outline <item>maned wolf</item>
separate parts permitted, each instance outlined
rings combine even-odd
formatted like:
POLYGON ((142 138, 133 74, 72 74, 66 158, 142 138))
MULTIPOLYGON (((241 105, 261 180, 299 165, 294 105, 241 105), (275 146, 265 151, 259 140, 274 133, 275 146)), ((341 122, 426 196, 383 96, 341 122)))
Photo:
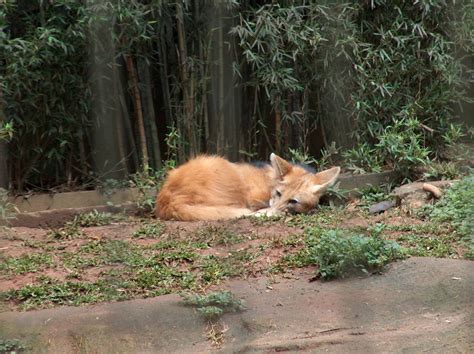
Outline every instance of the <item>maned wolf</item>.
POLYGON ((270 163, 260 166, 244 163, 232 163, 220 157, 203 155, 195 158, 170 172, 158 194, 155 213, 160 219, 172 219, 185 221, 230 219, 246 215, 277 215, 285 212, 294 213, 306 213, 315 207, 318 203, 320 198, 337 179, 340 171, 338 166, 315 174, 298 165, 294 165, 274 154, 270 154, 270 163))

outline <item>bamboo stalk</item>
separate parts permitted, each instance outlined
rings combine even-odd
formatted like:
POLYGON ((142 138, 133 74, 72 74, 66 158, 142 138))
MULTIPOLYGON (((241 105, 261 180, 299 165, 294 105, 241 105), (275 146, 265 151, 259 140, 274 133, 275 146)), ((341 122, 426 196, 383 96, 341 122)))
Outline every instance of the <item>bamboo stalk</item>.
POLYGON ((137 152, 135 137, 133 132, 129 110, 125 100, 125 94, 123 88, 121 79, 118 70, 117 72, 117 79, 115 83, 118 94, 118 98, 119 98, 122 122, 124 126, 128 142, 129 142, 130 146, 131 153, 130 154, 132 158, 134 168, 138 169, 140 164, 137 152))
POLYGON ((144 90, 143 94, 144 108, 145 117, 149 127, 149 133, 150 140, 151 150, 153 154, 153 158, 154 168, 157 169, 161 168, 161 155, 159 145, 158 134, 158 130, 156 124, 156 120, 155 111, 153 103, 152 86, 152 82, 150 76, 150 72, 149 67, 145 60, 139 60, 139 73, 140 79, 143 83, 144 90))
POLYGON ((276 154, 280 154, 281 152, 281 119, 280 100, 280 96, 277 96, 275 102, 275 148, 276 154))
POLYGON ((224 120, 224 106, 225 102, 224 83, 224 48, 223 27, 222 16, 223 18, 222 8, 222 4, 219 3, 219 9, 218 13, 219 19, 219 28, 218 32, 219 48, 219 85, 219 108, 218 115, 219 119, 218 130, 217 149, 218 153, 222 153, 225 151, 224 120))
POLYGON ((126 151, 124 139, 123 118, 123 113, 120 107, 120 101, 117 83, 119 80, 117 65, 114 61, 112 69, 112 77, 113 103, 113 107, 118 116, 115 120, 116 133, 117 137, 117 141, 119 157, 118 163, 122 165, 122 169, 124 177, 127 177, 129 172, 128 167, 126 161, 126 151))
POLYGON ((191 154, 195 151, 195 145, 192 138, 194 134, 192 124, 193 109, 191 96, 189 90, 190 86, 187 65, 187 51, 185 37, 184 19, 182 5, 181 1, 177 1, 176 6, 177 31, 178 35, 178 52, 180 67, 180 71, 182 83, 182 90, 184 106, 184 112, 185 126, 189 141, 191 154))
POLYGON ((133 97, 134 99, 135 113, 137 120, 138 130, 140 138, 140 145, 142 156, 143 171, 147 171, 149 166, 149 160, 147 148, 147 144, 144 125, 143 112, 138 84, 137 73, 134 64, 133 58, 128 54, 124 54, 124 57, 127 69, 132 86, 133 97))

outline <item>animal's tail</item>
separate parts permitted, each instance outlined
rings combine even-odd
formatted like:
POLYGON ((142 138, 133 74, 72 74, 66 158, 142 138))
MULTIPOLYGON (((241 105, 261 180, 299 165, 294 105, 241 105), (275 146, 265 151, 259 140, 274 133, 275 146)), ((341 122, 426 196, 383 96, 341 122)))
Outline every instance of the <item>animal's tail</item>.
POLYGON ((230 219, 252 214, 250 209, 227 206, 218 206, 196 205, 177 205, 168 205, 164 208, 160 208, 160 204, 156 206, 156 216, 162 219, 167 220, 171 219, 185 221, 210 220, 217 220, 230 219))

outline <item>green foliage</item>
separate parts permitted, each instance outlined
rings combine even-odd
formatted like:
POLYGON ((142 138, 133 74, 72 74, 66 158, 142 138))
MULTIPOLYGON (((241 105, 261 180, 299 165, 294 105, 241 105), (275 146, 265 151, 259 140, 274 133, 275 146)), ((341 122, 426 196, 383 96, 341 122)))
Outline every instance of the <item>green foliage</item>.
POLYGON ((75 216, 73 220, 68 222, 62 227, 58 229, 53 229, 48 233, 50 237, 61 240, 66 239, 71 239, 82 238, 84 234, 81 229, 81 227, 85 227, 102 226, 107 225, 113 222, 121 219, 121 217, 113 214, 100 212, 94 209, 93 211, 75 216))
POLYGON ((456 236, 450 235, 413 235, 408 234, 396 238, 397 242, 404 246, 406 254, 412 256, 435 257, 442 258, 455 256, 456 252, 454 245, 456 240, 456 236))
POLYGON ((70 223, 66 223, 66 225, 57 229, 52 229, 48 232, 48 236, 52 237, 54 239, 61 240, 72 239, 81 238, 85 235, 84 234, 78 225, 70 223))
POLYGON ((45 268, 47 268, 53 265, 53 260, 51 255, 45 254, 27 254, 17 257, 8 257, 1 259, 0 267, 0 271, 6 272, 10 274, 23 274, 32 272, 36 272, 45 268))
POLYGON ((117 287, 110 285, 103 281, 99 281, 94 283, 76 282, 72 282, 68 281, 63 283, 54 280, 47 277, 43 277, 41 284, 36 285, 30 284, 23 287, 17 290, 12 290, 2 294, 8 301, 14 299, 22 302, 23 309, 28 309, 38 307, 46 307, 54 305, 78 305, 86 303, 94 303, 100 301, 105 301, 118 300, 126 298, 126 294, 117 290, 117 287))
POLYGON ((13 354, 15 353, 22 352, 27 349, 26 348, 19 339, 2 339, 4 338, 0 339, 0 353, 9 353, 13 354))
POLYGON ((461 174, 460 170, 457 164, 453 162, 449 161, 448 162, 444 161, 439 162, 435 161, 431 161, 430 163, 426 165, 425 171, 423 173, 423 178, 426 180, 436 180, 434 181, 443 180, 449 180, 458 178, 461 174))
POLYGON ((440 201, 435 204, 429 214, 429 218, 434 221, 441 222, 450 222, 460 234, 469 238, 474 244, 474 174, 472 173, 461 180, 455 183, 445 192, 440 201))
POLYGON ((9 200, 8 190, 7 192, 4 188, 0 188, 0 227, 4 224, 8 224, 9 220, 14 218, 15 210, 14 206, 9 200))
POLYGON ((0 140, 11 140, 14 132, 13 125, 11 122, 0 122, 0 140))
POLYGON ((209 320, 214 320, 218 318, 226 312, 232 312, 241 311, 243 308, 243 302, 234 298, 233 294, 229 291, 223 291, 219 292, 215 292, 204 295, 185 293, 181 294, 183 301, 186 305, 196 307, 199 313, 209 320))
POLYGON ((166 227, 163 223, 159 222, 155 222, 153 223, 147 223, 143 225, 141 225, 139 229, 135 231, 132 235, 133 238, 158 238, 164 231, 166 227))
POLYGON ((452 144, 462 133, 453 123, 455 116, 452 105, 467 99, 460 52, 473 53, 472 21, 473 5, 469 2, 431 2, 375 1, 361 7, 356 20, 359 26, 359 32, 354 34, 356 41, 352 42, 354 64, 353 81, 355 86, 349 102, 349 107, 358 125, 357 136, 360 145, 348 153, 349 161, 355 168, 378 171, 382 164, 388 164, 406 175, 412 174, 414 165, 426 163, 428 157, 438 156, 447 144, 452 144))
POLYGON ((75 217, 69 224, 75 225, 81 227, 87 227, 100 226, 107 225, 113 222, 121 219, 121 217, 116 215, 110 214, 111 213, 100 212, 95 209, 93 211, 86 213, 81 214, 75 217))
POLYGON ((371 186, 360 190, 361 195, 360 198, 360 207, 367 209, 374 204, 391 198, 389 194, 391 190, 391 186, 389 183, 388 185, 378 186, 371 186))
POLYGON ((22 189, 26 182, 38 185, 41 181, 58 176, 66 177, 63 173, 65 159, 79 149, 79 144, 89 124, 87 116, 89 108, 89 92, 85 78, 87 78, 85 39, 86 35, 83 26, 77 20, 85 10, 81 3, 65 0, 42 6, 43 2, 30 3, 27 7, 17 2, 0 3, 0 31, 2 35, 0 42, 0 91, 2 91, 5 104, 3 110, 9 124, 16 128, 10 143, 13 148, 9 149, 10 159, 13 163, 13 181, 17 189, 22 189), (38 7, 42 7, 44 18, 34 15, 40 12, 38 7))
MULTIPOLYGON (((378 171, 391 166, 406 175, 415 173, 415 167, 442 156, 445 146, 454 144, 464 133, 454 122, 456 105, 466 99, 463 56, 472 56, 474 42, 472 32, 473 4, 468 1, 373 1, 324 4, 299 0, 287 2, 230 1, 222 2, 107 1, 95 2, 57 0, 32 2, 4 1, 0 3, 0 83, 4 118, 0 126, 0 139, 9 138, 9 161, 13 188, 23 190, 96 183, 94 154, 98 149, 90 134, 100 113, 93 110, 102 100, 91 92, 101 81, 118 83, 109 96, 118 101, 114 114, 125 133, 116 132, 125 142, 116 148, 124 158, 119 167, 131 173, 141 171, 137 183, 141 190, 158 187, 169 169, 200 152, 248 151, 251 156, 273 150, 289 151, 297 160, 307 160, 315 129, 322 135, 325 150, 317 163, 319 168, 332 163, 339 150, 325 136, 326 128, 341 122, 350 127, 358 144, 345 154, 350 169, 359 172, 378 171), (137 70, 140 89, 143 95, 149 87, 153 97, 141 97, 143 107, 152 106, 161 113, 145 119, 146 129, 153 121, 160 129, 147 129, 147 148, 155 155, 164 145, 168 148, 163 168, 158 170, 159 160, 150 163, 157 171, 143 170, 136 150, 139 145, 135 100, 127 89, 131 77, 124 62, 128 57, 137 70), (228 94, 217 76, 237 87, 240 79, 218 71, 232 64, 245 84, 236 89, 235 107, 243 112, 242 126, 249 136, 220 126, 232 127, 234 123, 224 119, 222 106, 228 94), (227 134, 239 134, 234 150, 228 148, 227 134), (94 71, 99 64, 111 70, 106 76, 94 71), (220 24, 236 23, 228 35, 220 24), (209 12, 222 14, 218 27, 209 12), (99 55, 109 47, 110 55, 99 55), (218 143, 210 138, 219 135, 218 143), (148 74, 140 71, 145 66, 148 74)), ((141 205, 147 211, 153 210, 154 198, 145 193, 141 205)))
POLYGON ((368 237, 367 236, 344 234, 348 231, 339 230, 335 229, 323 230, 316 228, 310 228, 306 229, 305 247, 296 254, 285 257, 283 261, 285 265, 296 266, 318 265, 317 275, 326 280, 336 278, 345 277, 354 273, 366 273, 380 271, 386 263, 405 257, 402 249, 398 244, 384 240, 380 237, 383 227, 375 227, 372 231, 372 235, 368 237))

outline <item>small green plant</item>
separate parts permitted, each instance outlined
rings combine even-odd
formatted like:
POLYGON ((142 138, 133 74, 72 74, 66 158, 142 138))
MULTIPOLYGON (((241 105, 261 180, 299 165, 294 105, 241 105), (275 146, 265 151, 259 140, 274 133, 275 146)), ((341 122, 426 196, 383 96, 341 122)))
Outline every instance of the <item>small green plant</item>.
POLYGON ((8 224, 9 220, 10 220, 16 217, 14 215, 15 209, 13 204, 9 202, 8 191, 2 188, 0 188, 0 226, 6 224, 8 224))
POLYGON ((452 187, 446 190, 440 201, 434 205, 426 207, 423 213, 432 221, 436 223, 449 223, 455 229, 459 236, 457 238, 467 249, 462 256, 467 259, 474 259, 474 173, 472 173, 452 185, 452 187))
POLYGON ((185 305, 196 307, 198 312, 208 320, 215 320, 223 314, 227 312, 235 312, 243 310, 243 302, 234 298, 233 294, 229 291, 222 291, 218 292, 215 292, 205 295, 185 293, 181 294, 185 305))
POLYGON ((360 206, 363 208, 368 208, 375 203, 377 203, 389 199, 389 194, 392 187, 389 183, 388 185, 378 186, 370 186, 366 188, 360 190, 361 195, 360 198, 360 206))
POLYGON ((14 132, 13 123, 11 122, 0 122, 0 140, 5 140, 7 141, 12 139, 14 132))
POLYGON ((53 229, 48 232, 48 236, 54 239, 59 240, 63 240, 81 238, 85 235, 84 234, 80 228, 77 225, 69 223, 66 223, 66 225, 58 229, 53 229))
POLYGON ((137 205, 139 210, 145 213, 150 213, 154 210, 155 206, 155 196, 154 192, 158 185, 158 179, 155 173, 149 168, 145 170, 141 170, 133 175, 131 180, 131 184, 138 189, 139 195, 139 200, 137 201, 137 205))
POLYGON ((11 354, 22 352, 26 350, 26 348, 19 339, 0 339, 0 353, 11 354))
POLYGON ((160 236, 164 231, 166 227, 163 223, 159 222, 156 222, 152 223, 147 223, 143 225, 141 225, 139 229, 135 231, 132 235, 133 238, 156 238, 160 236))
POLYGON ((346 168, 350 170, 356 174, 364 174, 370 172, 380 172, 382 167, 383 163, 381 156, 377 153, 375 148, 371 147, 368 143, 361 143, 355 147, 346 151, 342 154, 346 162, 346 168))
POLYGON ((85 227, 102 226, 107 225, 115 221, 120 220, 120 217, 112 214, 98 211, 95 208, 93 211, 86 213, 81 214, 75 217, 69 224, 74 226, 85 227))
POLYGON ((71 239, 80 238, 84 236, 84 234, 81 229, 81 227, 87 227, 102 226, 107 225, 122 218, 118 216, 108 213, 100 212, 94 209, 93 211, 86 213, 81 214, 76 216, 73 220, 68 222, 62 227, 58 229, 53 229, 47 234, 52 238, 60 240, 65 239, 71 239))
POLYGON ((406 254, 411 256, 434 257, 452 257, 456 255, 456 251, 453 245, 456 237, 452 235, 445 236, 417 235, 412 235, 408 234, 397 237, 397 242, 404 246, 405 252, 406 254))
POLYGON ((403 253, 400 246, 393 242, 386 241, 378 237, 352 236, 346 236, 337 230, 330 230, 323 233, 319 239, 313 239, 311 233, 308 240, 309 256, 313 263, 318 265, 317 275, 321 276, 322 279, 329 279, 341 277, 345 277, 355 271, 361 271, 365 273, 379 270, 389 262, 403 257, 403 253))
POLYGON ((222 226, 212 225, 201 227, 194 232, 189 237, 193 239, 193 240, 205 242, 209 245, 222 245, 226 246, 239 243, 243 241, 243 236, 238 234, 226 227, 222 226))
POLYGON ((53 259, 51 255, 47 254, 25 254, 18 257, 8 257, 1 259, 0 266, 0 271, 4 271, 11 274, 24 274, 32 272, 36 272, 42 269, 49 267, 53 265, 53 259))
POLYGON ((422 177, 426 180, 447 180, 454 179, 458 178, 461 174, 459 167, 455 163, 450 161, 448 162, 444 162, 430 161, 426 166, 422 177))
POLYGON ((295 254, 288 255, 282 258, 282 266, 294 266, 298 267, 310 265, 318 265, 317 275, 325 280, 344 277, 354 273, 360 272, 367 273, 381 270, 388 262, 405 257, 401 247, 396 243, 383 240, 380 235, 384 228, 384 225, 379 225, 370 230, 372 236, 350 235, 346 235, 343 230, 333 229, 329 230, 325 230, 317 228, 308 228, 306 232, 305 247, 295 254))

